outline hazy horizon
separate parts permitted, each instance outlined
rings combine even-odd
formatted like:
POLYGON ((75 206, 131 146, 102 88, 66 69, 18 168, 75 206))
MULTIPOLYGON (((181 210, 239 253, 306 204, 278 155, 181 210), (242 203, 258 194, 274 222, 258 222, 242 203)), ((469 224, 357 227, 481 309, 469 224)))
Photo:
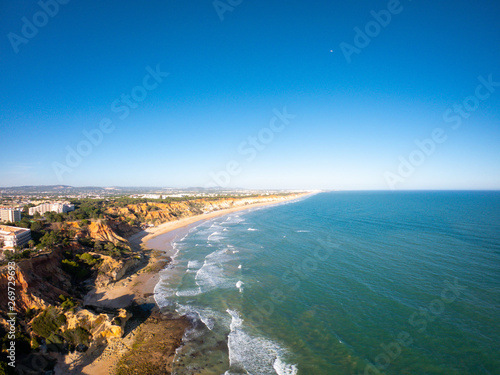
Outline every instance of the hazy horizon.
POLYGON ((160 191, 169 189, 182 191, 191 189, 195 190, 200 189, 215 190, 238 191, 236 190, 263 191, 294 191, 317 192, 391 192, 395 193, 400 192, 440 192, 438 191, 447 192, 465 192, 469 191, 482 192, 493 192, 500 191, 500 189, 426 189, 399 189, 395 190, 389 189, 311 189, 289 188, 275 188, 263 187, 259 188, 233 187, 229 187, 225 188, 216 186, 212 188, 207 188, 199 186, 150 186, 146 185, 142 186, 138 185, 133 185, 127 186, 123 185, 83 185, 79 186, 65 185, 13 185, 11 186, 0 186, 0 189, 7 189, 33 187, 39 188, 46 187, 55 187, 62 186, 75 189, 93 188, 110 189, 147 189, 160 191))

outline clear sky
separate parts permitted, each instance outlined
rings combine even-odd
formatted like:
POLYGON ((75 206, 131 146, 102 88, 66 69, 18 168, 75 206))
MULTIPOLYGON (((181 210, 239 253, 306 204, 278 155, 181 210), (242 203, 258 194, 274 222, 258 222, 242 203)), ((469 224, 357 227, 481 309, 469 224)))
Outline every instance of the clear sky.
POLYGON ((44 0, 40 1, 0 1, 0 186, 52 184, 111 186, 220 186, 259 188, 355 189, 500 189, 500 3, 496 1, 312 1, 299 0, 113 1, 44 0))

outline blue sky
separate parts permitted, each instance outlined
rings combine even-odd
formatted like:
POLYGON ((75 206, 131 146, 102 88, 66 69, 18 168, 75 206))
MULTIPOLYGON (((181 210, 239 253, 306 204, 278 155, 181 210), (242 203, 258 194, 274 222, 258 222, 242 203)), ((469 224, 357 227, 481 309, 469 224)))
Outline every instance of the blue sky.
POLYGON ((500 189, 500 84, 500 3, 491 0, 478 4, 471 1, 360 1, 356 2, 258 1, 117 1, 93 2, 44 0, 0 3, 0 186, 52 184, 112 186, 219 186, 259 188, 340 189, 500 189), (441 138, 431 139, 437 128, 442 130, 441 138), (418 148, 415 141, 429 145, 427 149, 418 148), (94 134, 93 145, 83 132, 94 134), (346 59, 345 49, 348 44, 351 52, 346 59))

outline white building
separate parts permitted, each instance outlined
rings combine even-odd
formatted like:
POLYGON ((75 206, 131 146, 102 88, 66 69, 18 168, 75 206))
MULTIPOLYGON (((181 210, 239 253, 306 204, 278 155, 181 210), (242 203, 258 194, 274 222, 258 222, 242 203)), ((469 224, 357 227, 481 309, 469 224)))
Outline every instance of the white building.
POLYGON ((55 202, 53 203, 46 203, 38 205, 39 206, 29 208, 29 214, 34 215, 36 211, 42 215, 47 212, 65 213, 67 212, 74 211, 75 209, 74 205, 69 203, 70 202, 55 202))
POLYGON ((21 219, 21 209, 17 208, 3 207, 4 208, 0 208, 0 221, 5 222, 13 222, 20 221, 21 219))
POLYGON ((161 195, 157 194, 142 194, 141 196, 142 198, 151 199, 161 199, 161 195))
POLYGON ((3 247, 8 249, 12 249, 16 246, 22 246, 31 240, 31 233, 30 229, 21 228, 15 227, 10 226, 0 225, 0 242, 3 242, 3 247))

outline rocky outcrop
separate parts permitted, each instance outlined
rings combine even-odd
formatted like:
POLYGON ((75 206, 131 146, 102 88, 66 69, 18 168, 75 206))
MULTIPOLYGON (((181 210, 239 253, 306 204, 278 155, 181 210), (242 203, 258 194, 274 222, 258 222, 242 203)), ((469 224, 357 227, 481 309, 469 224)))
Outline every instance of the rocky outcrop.
POLYGON ((60 329, 63 331, 80 327, 86 329, 91 335, 91 340, 94 345, 99 345, 122 337, 124 333, 125 325, 132 314, 123 309, 118 310, 117 314, 96 314, 86 309, 78 309, 75 313, 69 312, 65 313, 67 321, 65 325, 60 329))
POLYGON ((97 278, 95 282, 95 286, 99 288, 107 285, 110 283, 115 282, 119 280, 131 269, 139 264, 141 259, 140 256, 136 256, 123 259, 115 259, 109 256, 93 253, 89 253, 102 259, 102 263, 99 265, 97 278))
POLYGON ((127 242, 126 240, 114 232, 109 226, 104 224, 100 221, 95 222, 91 222, 88 226, 88 230, 89 236, 95 240, 106 242, 111 242, 115 244, 115 245, 120 244, 126 244, 127 242))
POLYGON ((128 242, 114 231, 111 226, 107 224, 100 220, 91 222, 87 225, 85 225, 80 222, 67 222, 66 225, 68 230, 74 230, 76 236, 81 237, 87 236, 91 238, 96 241, 107 242, 111 242, 116 245, 128 245, 128 242))
MULTIPOLYGON (((48 305, 57 302, 60 294, 69 295, 66 291, 71 289, 70 277, 61 270, 60 266, 62 258, 62 252, 58 249, 49 254, 41 254, 29 259, 19 262, 16 267, 16 312, 23 314, 28 309, 43 309, 48 305)), ((7 291, 8 279, 7 270, 5 267, 0 274, 0 289, 7 291)), ((0 311, 7 311, 7 293, 0 293, 0 311)))

